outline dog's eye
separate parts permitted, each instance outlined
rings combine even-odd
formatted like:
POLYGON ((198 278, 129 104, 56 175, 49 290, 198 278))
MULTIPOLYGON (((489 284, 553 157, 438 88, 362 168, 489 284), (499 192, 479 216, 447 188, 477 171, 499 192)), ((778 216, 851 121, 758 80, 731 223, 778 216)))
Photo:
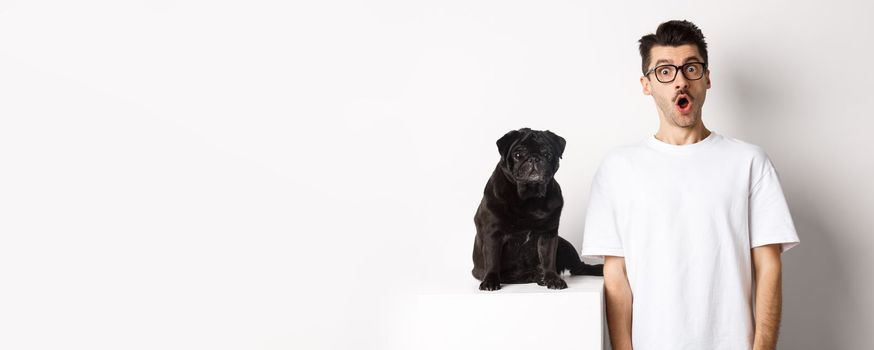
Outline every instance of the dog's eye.
POLYGON ((522 153, 520 152, 516 152, 515 151, 514 156, 515 159, 519 159, 522 155, 522 153))

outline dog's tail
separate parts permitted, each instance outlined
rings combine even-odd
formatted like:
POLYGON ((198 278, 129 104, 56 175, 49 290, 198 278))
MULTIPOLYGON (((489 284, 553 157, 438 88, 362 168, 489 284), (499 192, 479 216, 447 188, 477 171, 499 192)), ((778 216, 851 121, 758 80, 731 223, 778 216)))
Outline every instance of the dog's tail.
POLYGON ((582 262, 577 252, 571 243, 564 239, 565 238, 558 237, 559 241, 556 254, 556 269, 559 274, 563 273, 565 270, 569 270, 572 275, 580 275, 603 276, 603 264, 589 265, 582 262))

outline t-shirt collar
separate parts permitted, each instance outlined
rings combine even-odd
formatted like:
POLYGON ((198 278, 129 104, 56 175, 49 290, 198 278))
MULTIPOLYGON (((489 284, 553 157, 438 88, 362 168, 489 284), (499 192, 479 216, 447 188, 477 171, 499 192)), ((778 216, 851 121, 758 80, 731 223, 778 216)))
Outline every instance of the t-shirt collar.
POLYGON ((662 152, 677 153, 686 153, 695 152, 711 144, 720 137, 716 132, 711 131, 707 137, 693 144, 681 145, 675 145, 666 143, 657 139, 653 135, 647 138, 645 142, 648 146, 662 152))

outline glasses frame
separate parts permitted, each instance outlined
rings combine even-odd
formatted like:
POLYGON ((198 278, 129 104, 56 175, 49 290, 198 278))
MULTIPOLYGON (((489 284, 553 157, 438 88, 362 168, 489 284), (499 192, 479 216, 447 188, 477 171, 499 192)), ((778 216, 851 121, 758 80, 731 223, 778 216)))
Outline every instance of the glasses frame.
POLYGON ((665 64, 659 65, 651 69, 643 75, 646 76, 654 72, 658 69, 662 67, 675 67, 675 73, 673 77, 668 81, 664 81, 660 80, 658 75, 655 76, 658 82, 665 83, 669 83, 673 82, 676 78, 678 72, 682 71, 683 76, 687 80, 699 80, 704 77, 708 68, 708 64, 705 62, 699 62, 689 62, 684 64, 680 66, 669 64, 665 64), (685 68, 694 64, 699 64, 703 66, 702 72, 700 77, 692 79, 687 76, 685 72, 685 68))

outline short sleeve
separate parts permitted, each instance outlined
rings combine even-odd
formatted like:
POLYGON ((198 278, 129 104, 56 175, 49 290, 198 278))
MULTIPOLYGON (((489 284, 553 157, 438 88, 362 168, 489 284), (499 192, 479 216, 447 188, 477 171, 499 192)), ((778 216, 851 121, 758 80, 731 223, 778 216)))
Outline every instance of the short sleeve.
POLYGON ((779 179, 778 172, 765 154, 759 162, 758 169, 754 174, 759 173, 759 178, 755 179, 751 188, 749 202, 749 228, 751 248, 771 244, 781 244, 781 253, 787 251, 800 243, 779 179))
POLYGON ((605 160, 600 166, 592 182, 589 202, 584 229, 582 249, 580 255, 585 256, 602 258, 606 255, 613 256, 625 256, 623 248, 617 227, 617 222, 615 200, 610 196, 614 194, 606 180, 610 178, 610 168, 605 160))

